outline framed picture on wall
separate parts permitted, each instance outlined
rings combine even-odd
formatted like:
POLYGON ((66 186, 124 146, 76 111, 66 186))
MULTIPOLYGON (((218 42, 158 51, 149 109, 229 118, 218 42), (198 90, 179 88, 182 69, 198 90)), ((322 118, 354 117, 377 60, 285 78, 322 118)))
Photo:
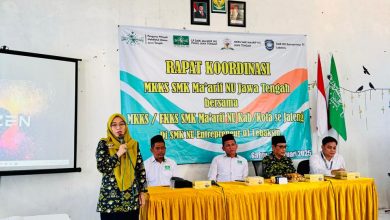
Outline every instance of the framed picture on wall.
POLYGON ((211 5, 211 9, 212 13, 226 13, 226 1, 224 0, 212 0, 211 5))
POLYGON ((200 25, 210 25, 210 7, 209 0, 191 0, 191 24, 200 25))
POLYGON ((236 1, 228 1, 228 26, 246 27, 246 2, 236 1))

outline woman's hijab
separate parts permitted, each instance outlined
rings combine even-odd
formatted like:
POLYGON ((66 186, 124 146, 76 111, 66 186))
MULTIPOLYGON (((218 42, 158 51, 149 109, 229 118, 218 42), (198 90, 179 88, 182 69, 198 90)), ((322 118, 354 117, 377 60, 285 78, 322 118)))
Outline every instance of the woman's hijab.
MULTIPOLYGON (((121 137, 127 146, 127 152, 119 158, 120 164, 114 168, 114 174, 120 191, 124 191, 130 188, 135 178, 135 169, 137 157, 137 149, 138 143, 130 136, 127 124, 126 124, 126 128, 123 137, 121 137)), ((106 141, 106 146, 107 144, 110 156, 113 156, 118 150, 121 144, 121 140, 117 137, 116 138, 112 129, 111 124, 116 117, 119 117, 126 123, 126 121, 123 115, 118 113, 114 113, 116 114, 111 115, 107 123, 107 137, 101 139, 106 141)))

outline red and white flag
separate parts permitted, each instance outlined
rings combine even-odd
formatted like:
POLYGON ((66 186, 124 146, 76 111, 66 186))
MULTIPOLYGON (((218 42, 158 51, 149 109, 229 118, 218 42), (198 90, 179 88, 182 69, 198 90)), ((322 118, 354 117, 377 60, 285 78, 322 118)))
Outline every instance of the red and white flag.
POLYGON ((322 137, 326 135, 328 130, 328 126, 327 105, 326 96, 323 78, 322 71, 321 63, 320 59, 320 55, 318 53, 317 80, 317 89, 318 87, 317 96, 317 125, 318 137, 322 137))

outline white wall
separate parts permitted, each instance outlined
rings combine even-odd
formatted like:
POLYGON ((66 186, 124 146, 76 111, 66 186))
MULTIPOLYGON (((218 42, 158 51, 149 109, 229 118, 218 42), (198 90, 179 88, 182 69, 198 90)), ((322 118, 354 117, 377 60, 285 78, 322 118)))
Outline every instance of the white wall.
MULTIPOLYGON (((78 104, 78 166, 82 167, 82 173, 0 177, 0 216, 68 213, 73 220, 89 220, 98 219, 98 215, 95 211, 100 181, 100 175, 96 169, 94 154, 98 140, 105 135, 105 123, 111 113, 120 111, 120 107, 117 40, 117 24, 179 29, 232 32, 299 34, 308 34, 308 56, 309 84, 315 80, 317 52, 321 52, 324 74, 329 72, 330 53, 334 54, 342 87, 355 91, 361 84, 368 88, 367 81, 371 81, 377 88, 390 88, 390 81, 387 76, 390 72, 390 0, 344 0, 314 1, 298 0, 287 1, 279 0, 247 0, 247 28, 227 27, 226 14, 211 14, 211 26, 198 26, 190 24, 190 1, 176 0, 167 1, 103 0, 1 0, 0 5, 0 45, 7 45, 9 49, 80 58, 78 104), (373 75, 369 76, 363 74, 362 65, 366 66, 373 75)), ((381 91, 377 90, 358 95, 347 92, 343 93, 348 134, 348 142, 340 142, 340 151, 345 157, 349 170, 355 170, 376 179, 381 207, 389 207, 390 195, 390 179, 387 175, 390 170, 390 137, 389 133, 390 115, 390 90, 381 91)), ((187 179, 206 179, 208 164, 180 166, 180 171, 187 179)), ((315 127, 315 90, 311 89, 310 96, 312 111, 312 131, 315 127)), ((313 132, 313 150, 318 149, 316 135, 313 132)))

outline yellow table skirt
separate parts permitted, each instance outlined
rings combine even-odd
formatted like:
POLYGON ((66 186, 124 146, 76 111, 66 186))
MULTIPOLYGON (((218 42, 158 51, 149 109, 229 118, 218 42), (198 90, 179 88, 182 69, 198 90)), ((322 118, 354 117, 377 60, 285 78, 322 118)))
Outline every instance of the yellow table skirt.
POLYGON ((197 219, 201 220, 210 219, 225 219, 225 210, 222 192, 221 188, 214 187, 206 189, 195 189, 189 188, 175 189, 171 189, 168 187, 150 187, 149 186, 145 205, 141 210, 141 219, 156 220, 186 220, 197 219))
POLYGON ((255 220, 259 219, 270 220, 288 219, 295 220, 319 220, 326 219, 349 220, 357 220, 361 219, 374 220, 378 219, 378 205, 376 187, 373 179, 367 178, 361 178, 356 180, 340 180, 332 179, 328 181, 314 183, 302 182, 283 185, 272 184, 268 182, 262 185, 256 186, 247 186, 243 183, 239 182, 232 182, 220 183, 221 187, 214 187, 207 189, 194 189, 190 188, 182 189, 171 189, 168 187, 149 187, 146 205, 141 210, 141 218, 151 220, 160 220, 164 219, 169 220, 188 220, 192 219, 197 220, 211 219, 216 220, 255 220))
POLYGON ((337 220, 378 220, 378 198, 375 184, 374 179, 370 178, 360 178, 355 180, 345 180, 329 179, 333 187, 335 196, 336 202, 335 206, 337 211, 337 220))
POLYGON ((308 220, 335 219, 334 197, 329 194, 330 185, 326 182, 312 183, 300 182, 281 185, 268 183, 258 186, 247 186, 243 183, 223 183, 219 184, 224 187, 227 205, 228 219, 232 220, 235 219, 261 219, 274 220, 284 219, 299 220, 308 220))

